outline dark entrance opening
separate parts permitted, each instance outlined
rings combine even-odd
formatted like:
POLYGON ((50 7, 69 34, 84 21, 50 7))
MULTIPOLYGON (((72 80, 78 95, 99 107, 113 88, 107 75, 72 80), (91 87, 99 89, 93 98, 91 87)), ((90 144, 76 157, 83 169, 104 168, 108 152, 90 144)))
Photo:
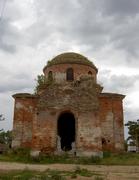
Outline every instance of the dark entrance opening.
POLYGON ((72 149, 72 143, 75 142, 75 119, 73 114, 71 113, 64 113, 62 114, 61 114, 58 120, 58 135, 60 136, 61 142, 61 149, 65 151, 68 151, 72 149))

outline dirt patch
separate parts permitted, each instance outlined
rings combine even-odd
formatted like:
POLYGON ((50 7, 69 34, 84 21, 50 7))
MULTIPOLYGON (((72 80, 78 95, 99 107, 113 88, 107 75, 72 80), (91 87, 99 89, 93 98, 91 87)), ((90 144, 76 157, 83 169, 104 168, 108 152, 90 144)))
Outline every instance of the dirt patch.
MULTIPOLYGON (((138 180, 139 178, 139 166, 114 166, 96 165, 82 165, 64 164, 52 164, 48 165, 30 164, 14 163, 4 162, 0 162, 0 172, 9 171, 25 170, 25 169, 33 171, 45 171, 48 169, 52 170, 65 171, 76 171, 74 170, 78 168, 77 167, 81 169, 86 169, 94 174, 93 175, 92 177, 87 177, 78 175, 76 178, 76 180, 95 180, 99 178, 99 179, 104 180, 138 180)), ((68 177, 66 178, 69 180, 74 178, 68 177)))

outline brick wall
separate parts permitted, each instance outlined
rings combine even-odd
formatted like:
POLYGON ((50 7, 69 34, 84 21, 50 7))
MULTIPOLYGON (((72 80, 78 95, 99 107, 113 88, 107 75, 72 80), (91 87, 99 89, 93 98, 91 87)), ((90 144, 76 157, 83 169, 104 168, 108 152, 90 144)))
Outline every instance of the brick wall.
POLYGON ((79 80, 80 78, 80 76, 84 75, 88 75, 88 72, 91 71, 95 81, 97 81, 96 78, 96 73, 97 73, 95 69, 94 69, 90 66, 85 65, 73 64, 62 64, 58 65, 55 65, 45 68, 44 73, 46 76, 47 78, 49 71, 52 71, 54 79, 57 81, 62 82, 60 81, 65 81, 66 79, 66 70, 69 68, 73 68, 74 74, 74 78, 75 80, 79 80))
POLYGON ((52 71, 55 81, 52 83, 48 84, 46 88, 41 91, 39 95, 21 94, 17 94, 13 96, 15 99, 14 120, 13 133, 13 138, 12 147, 30 147, 34 150, 38 150, 47 153, 53 153, 57 151, 57 124, 58 118, 62 112, 71 112, 75 118, 76 128, 75 147, 76 145, 77 154, 82 155, 88 155, 97 154, 101 155, 102 150, 107 151, 123 151, 124 139, 123 116, 123 109, 122 100, 124 96, 119 94, 105 93, 101 93, 102 88, 96 81, 96 77, 97 71, 93 67, 85 65, 73 64, 62 64, 58 65, 53 65, 45 68, 44 73, 47 78, 49 71, 52 71), (66 72, 67 68, 73 68, 74 72, 74 77, 75 81, 69 82, 65 81, 66 79, 66 72), (94 79, 88 76, 80 79, 81 76, 87 75, 90 70, 94 79), (77 84, 77 80, 81 79, 77 84))
POLYGON ((13 135, 13 139, 12 146, 14 147, 18 147, 22 146, 27 147, 31 147, 32 145, 33 126, 33 122, 35 114, 36 99, 35 98, 27 97, 15 97, 14 117, 13 135))
POLYGON ((123 147, 124 141, 124 136, 123 117, 123 110, 122 99, 125 97, 122 95, 109 94, 111 93, 103 94, 103 92, 100 96, 100 114, 99 112, 101 126, 103 145, 103 150, 112 151, 121 151, 125 148, 123 147))

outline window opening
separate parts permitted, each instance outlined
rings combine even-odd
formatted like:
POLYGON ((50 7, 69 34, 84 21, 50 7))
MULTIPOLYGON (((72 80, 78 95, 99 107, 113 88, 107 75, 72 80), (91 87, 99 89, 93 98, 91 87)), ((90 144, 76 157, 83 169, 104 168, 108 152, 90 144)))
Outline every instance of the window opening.
POLYGON ((73 69, 72 68, 68 68, 66 72, 66 80, 69 81, 73 81, 74 80, 74 76, 73 69))

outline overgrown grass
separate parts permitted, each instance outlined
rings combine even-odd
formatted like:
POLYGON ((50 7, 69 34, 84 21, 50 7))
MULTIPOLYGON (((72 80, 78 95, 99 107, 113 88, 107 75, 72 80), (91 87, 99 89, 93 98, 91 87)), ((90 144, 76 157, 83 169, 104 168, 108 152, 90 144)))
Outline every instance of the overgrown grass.
POLYGON ((81 169, 78 167, 73 171, 65 171, 49 170, 49 169, 44 172, 37 172, 26 170, 22 171, 2 172, 0 175, 0 179, 5 180, 13 180, 11 179, 18 180, 65 180, 69 177, 73 179, 75 179, 79 176, 90 177, 94 176, 95 179, 101 178, 101 180, 102 180, 103 175, 94 173, 85 169, 81 169))
POLYGON ((106 157, 103 158, 101 162, 101 164, 108 165, 139 165, 139 153, 122 153, 118 154, 111 154, 110 156, 106 157))
POLYGON ((99 163, 101 159, 98 157, 94 157, 92 156, 91 158, 83 157, 73 157, 69 156, 66 154, 61 156, 51 155, 47 156, 49 155, 40 154, 39 156, 35 157, 31 157, 30 155, 30 151, 31 150, 27 149, 19 148, 21 149, 13 150, 5 154, 1 155, 0 156, 0 161, 17 162, 30 163, 34 163, 49 164, 56 163, 73 164, 97 164, 99 163))
POLYGON ((127 153, 113 154, 109 152, 104 152, 104 156, 103 158, 95 157, 93 156, 88 158, 86 157, 70 157, 67 155, 60 156, 50 155, 52 156, 45 155, 41 155, 37 157, 31 157, 30 154, 30 150, 28 149, 17 149, 19 150, 14 150, 5 154, 1 155, 0 156, 0 161, 17 162, 30 163, 49 164, 55 163, 72 164, 90 164, 109 165, 139 165, 139 153, 127 153))
POLYGON ((0 174, 0 179, 7 180, 13 180, 11 179, 18 180, 42 180, 46 179, 44 180, 65 180, 66 178, 60 174, 62 172, 56 171, 52 171, 40 172, 36 172, 25 170, 24 171, 20 171, 8 172, 4 172, 0 174))

